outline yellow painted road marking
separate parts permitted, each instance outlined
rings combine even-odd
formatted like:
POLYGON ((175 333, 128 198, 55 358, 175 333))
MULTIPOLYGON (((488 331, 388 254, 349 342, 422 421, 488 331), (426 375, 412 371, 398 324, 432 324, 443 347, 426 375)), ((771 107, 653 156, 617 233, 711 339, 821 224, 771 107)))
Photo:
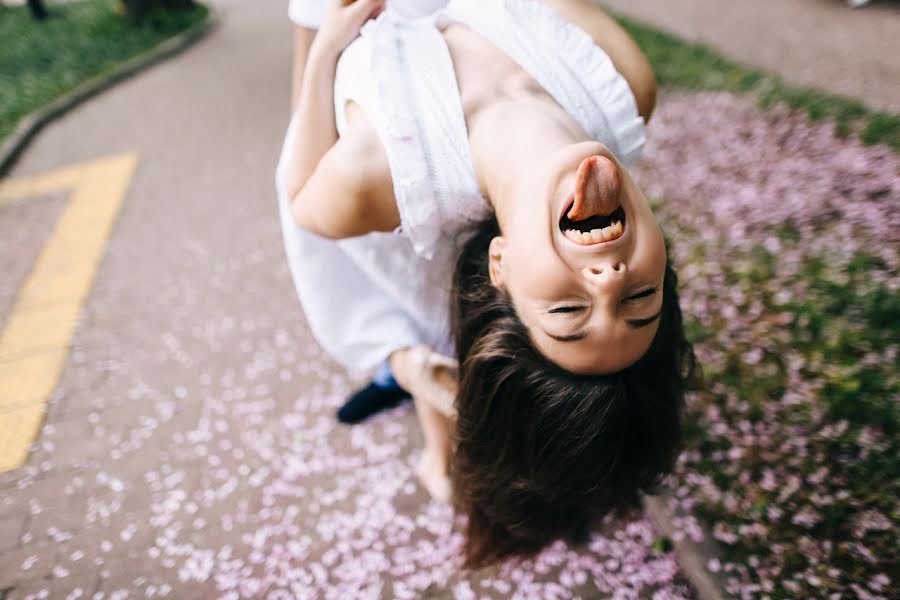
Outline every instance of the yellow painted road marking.
POLYGON ((59 379, 78 317, 91 289, 105 246, 137 164, 136 153, 126 153, 31 176, 26 176, 0 182, 0 208, 9 201, 70 189, 72 193, 49 238, 19 291, 0 337, 0 472, 16 468, 25 462, 30 444, 34 441, 42 423, 47 402, 59 379))

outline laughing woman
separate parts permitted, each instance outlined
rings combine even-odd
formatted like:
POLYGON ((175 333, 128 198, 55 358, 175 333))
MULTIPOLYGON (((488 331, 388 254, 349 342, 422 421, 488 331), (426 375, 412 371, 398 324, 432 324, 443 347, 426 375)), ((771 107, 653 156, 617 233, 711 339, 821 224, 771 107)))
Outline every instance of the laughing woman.
POLYGON ((664 238, 648 201, 624 168, 639 156, 655 98, 654 78, 644 55, 616 22, 585 0, 454 0, 419 18, 401 2, 330 0, 312 43, 299 49, 306 63, 277 178, 286 247, 297 290, 315 336, 326 350, 352 372, 371 370, 387 359, 397 385, 412 393, 427 442, 418 473, 434 497, 449 498, 468 517, 464 551, 467 567, 483 566, 512 555, 528 555, 557 538, 574 539, 600 515, 633 507, 672 466, 677 455, 684 386, 695 370, 693 354, 684 337, 673 269, 667 259, 664 238), (455 354, 459 367, 455 372, 442 354, 455 354))

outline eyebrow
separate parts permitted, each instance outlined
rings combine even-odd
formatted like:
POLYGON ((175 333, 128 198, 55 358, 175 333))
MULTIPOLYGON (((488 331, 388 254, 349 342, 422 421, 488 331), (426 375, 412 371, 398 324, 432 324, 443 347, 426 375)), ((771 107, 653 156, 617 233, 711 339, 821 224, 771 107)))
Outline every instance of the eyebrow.
MULTIPOLYGON (((661 316, 662 308, 657 313, 646 318, 627 320, 626 323, 633 329, 638 329, 648 326, 657 320, 661 316)), ((569 342, 578 341, 586 338, 588 334, 585 330, 577 333, 565 336, 558 336, 545 331, 545 333, 552 339, 562 342, 569 342)))
POLYGON ((577 341, 583 339, 587 337, 587 331, 583 331, 581 332, 566 336, 558 336, 545 332, 551 338, 561 342, 568 342, 577 341))

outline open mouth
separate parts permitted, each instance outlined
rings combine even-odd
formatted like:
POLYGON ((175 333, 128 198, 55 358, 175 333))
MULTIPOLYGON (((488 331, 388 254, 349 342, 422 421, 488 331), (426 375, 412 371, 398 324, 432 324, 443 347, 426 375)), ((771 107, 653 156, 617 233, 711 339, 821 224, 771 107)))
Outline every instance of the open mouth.
POLYGON ((625 209, 620 205, 608 215, 595 215, 579 220, 573 220, 568 217, 574 203, 574 199, 565 210, 559 224, 560 229, 566 238, 580 245, 590 245, 617 240, 624 234, 626 223, 625 209))

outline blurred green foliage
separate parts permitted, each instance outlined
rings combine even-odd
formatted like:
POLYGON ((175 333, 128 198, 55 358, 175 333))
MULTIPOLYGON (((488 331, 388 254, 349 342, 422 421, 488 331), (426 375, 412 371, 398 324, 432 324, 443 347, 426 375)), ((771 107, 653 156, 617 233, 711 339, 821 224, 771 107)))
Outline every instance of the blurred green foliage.
POLYGON ((131 25, 124 16, 124 6, 117 0, 81 0, 76 2, 49 5, 51 17, 44 21, 34 21, 25 6, 0 7, 0 139, 9 134, 22 117, 69 91, 87 79, 115 69, 120 64, 206 18, 208 14, 206 7, 199 5, 192 10, 180 11, 156 10, 149 12, 139 25, 131 25))

